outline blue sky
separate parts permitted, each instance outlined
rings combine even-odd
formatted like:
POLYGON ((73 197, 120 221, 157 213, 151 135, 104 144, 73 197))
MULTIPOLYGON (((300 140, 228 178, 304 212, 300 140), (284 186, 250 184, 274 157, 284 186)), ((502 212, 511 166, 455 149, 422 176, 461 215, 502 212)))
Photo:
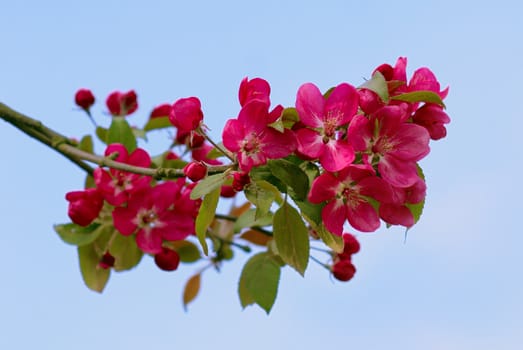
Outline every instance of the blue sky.
POLYGON ((421 163, 427 175, 428 194, 425 212, 420 223, 411 230, 405 245, 402 229, 381 229, 373 234, 359 234, 362 250, 354 259, 358 269, 355 279, 346 284, 332 282, 324 270, 312 263, 304 279, 288 268, 283 271, 278 298, 270 317, 255 306, 242 311, 235 291, 242 263, 248 257, 242 253, 219 274, 209 271, 204 277, 201 295, 185 314, 180 300, 184 282, 197 268, 189 265, 172 274, 159 271, 148 258, 131 272, 114 274, 102 296, 90 291, 82 284, 75 249, 60 242, 51 225, 67 221, 65 193, 82 187, 83 174, 68 161, 0 121, 0 147, 3 164, 0 173, 0 209, 2 221, 0 237, 0 349, 185 348, 198 349, 212 346, 257 349, 293 347, 312 349, 336 347, 379 349, 519 349, 523 336, 521 261, 522 239, 519 218, 521 207, 521 89, 523 53, 522 6, 516 1, 419 1, 376 2, 324 1, 205 2, 137 1, 90 1, 80 5, 65 1, 13 1, 3 5, 0 26, 0 101, 68 135, 77 137, 92 129, 88 119, 74 109, 73 94, 80 87, 90 87, 99 99, 94 108, 98 121, 105 121, 103 101, 110 91, 136 89, 141 109, 129 121, 142 126, 152 106, 187 96, 199 96, 213 136, 219 138, 224 122, 238 113, 237 90, 241 78, 260 76, 271 82, 273 102, 292 106, 298 86, 310 81, 325 89, 344 81, 358 86, 382 62, 394 63, 398 56, 409 57, 408 72, 425 65, 435 72, 443 86, 450 85, 447 110, 452 119, 446 139, 432 144, 431 154, 421 163))

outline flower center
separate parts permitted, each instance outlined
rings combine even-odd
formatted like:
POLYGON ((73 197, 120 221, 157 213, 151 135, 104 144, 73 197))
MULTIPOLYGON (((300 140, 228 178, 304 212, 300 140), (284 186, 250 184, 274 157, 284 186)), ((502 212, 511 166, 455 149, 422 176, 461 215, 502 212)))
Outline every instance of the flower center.
POLYGON ((139 214, 139 226, 142 228, 148 229, 152 229, 161 225, 161 223, 158 219, 158 215, 154 209, 144 210, 139 214))
POLYGON ((260 150, 260 141, 258 137, 259 136, 254 133, 252 133, 246 137, 243 142, 241 147, 244 152, 248 155, 255 153, 258 153, 260 150))

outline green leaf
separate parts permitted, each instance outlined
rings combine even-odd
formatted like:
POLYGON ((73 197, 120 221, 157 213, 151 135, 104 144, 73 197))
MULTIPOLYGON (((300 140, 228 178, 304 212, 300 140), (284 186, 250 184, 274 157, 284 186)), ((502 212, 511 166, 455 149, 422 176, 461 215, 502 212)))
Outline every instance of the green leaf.
POLYGON ((64 224, 54 225, 53 227, 56 232, 62 240, 66 243, 77 246, 81 246, 89 244, 96 240, 104 230, 107 230, 107 226, 94 223, 90 225, 85 227, 73 223, 64 224))
POLYGON ((103 142, 104 144, 108 144, 107 139, 108 129, 98 126, 97 125, 95 132, 99 140, 103 142))
POLYGON ((149 119, 143 129, 144 131, 148 131, 170 127, 174 127, 173 126, 169 120, 169 116, 163 116, 161 117, 157 117, 149 119))
POLYGON ((304 200, 307 196, 309 188, 309 179, 306 173, 297 165, 287 160, 281 159, 269 161, 268 165, 273 175, 294 191, 290 193, 294 200, 304 200))
POLYGON ((220 173, 218 174, 210 175, 200 181, 192 190, 190 196, 191 199, 194 200, 198 199, 207 194, 221 187, 226 180, 227 173, 220 173))
POLYGON ((112 242, 111 246, 109 250, 111 254, 115 259, 114 270, 119 271, 130 270, 139 264, 143 256, 143 252, 139 249, 136 243, 134 235, 129 236, 125 236, 117 232, 112 242))
POLYGON ((220 195, 220 188, 218 187, 204 197, 201 205, 199 211, 198 215, 196 219, 196 231, 197 237, 202 247, 204 254, 208 256, 208 248, 206 240, 205 241, 207 230, 214 219, 217 206, 220 195))
POLYGON ((278 189, 274 186, 266 181, 262 180, 257 180, 259 181, 252 182, 244 189, 244 193, 248 200, 252 203, 257 207, 256 214, 256 218, 264 217, 269 211, 272 204, 275 200, 281 203, 282 198, 280 193, 278 189))
POLYGON ((432 91, 415 91, 411 92, 398 95, 392 97, 393 100, 403 101, 412 103, 419 102, 433 103, 445 107, 445 105, 442 100, 438 94, 432 91))
POLYGON ((297 210, 286 202, 275 212, 273 223, 273 230, 274 238, 279 254, 283 261, 298 271, 303 276, 308 264, 310 251, 309 242, 309 232, 297 210))
POLYGON ((191 263, 200 260, 201 254, 197 246, 193 243, 189 241, 185 240, 179 241, 168 241, 164 243, 164 245, 174 250, 178 253, 180 257, 180 261, 187 263, 191 263))
POLYGON ((381 98, 383 102, 388 103, 389 99, 389 94, 388 89, 387 82, 382 73, 377 70, 373 75, 371 79, 362 84, 359 88, 365 88, 370 90, 374 92, 381 98))
POLYGON ((287 186, 283 183, 276 177, 272 173, 268 165, 256 167, 249 172, 250 177, 252 181, 264 180, 273 185, 282 193, 287 193, 287 186))
POLYGON ((290 107, 284 109, 281 117, 284 127, 288 128, 292 128, 292 127, 296 122, 300 120, 296 109, 292 107, 290 107))
POLYGON ((83 280, 87 287, 93 291, 102 292, 109 279, 110 273, 110 269, 103 269, 98 266, 101 257, 98 253, 94 243, 78 247, 78 252, 80 268, 83 280))
POLYGON ((242 307, 255 303, 262 307, 268 315, 275 301, 277 293, 281 269, 279 264, 272 254, 266 252, 262 252, 251 257, 244 266, 241 273, 238 290, 242 307))
POLYGON ((91 135, 85 135, 80 141, 78 148, 84 151, 89 153, 93 153, 94 151, 94 149, 92 137, 91 135))
POLYGON ((324 203, 320 204, 314 204, 308 201, 295 201, 301 212, 303 217, 310 223, 316 225, 320 225, 322 222, 322 218, 321 214, 322 210, 325 205, 324 203))
POLYGON ((344 249, 344 241, 342 236, 338 236, 333 234, 325 228, 327 227, 322 224, 315 227, 314 228, 315 231, 321 239, 326 245, 337 253, 342 253, 344 249))
POLYGON ((258 227, 271 225, 273 221, 273 217, 271 212, 266 215, 262 217, 256 217, 256 209, 250 209, 239 216, 236 221, 234 225, 234 232, 240 232, 243 228, 248 227, 258 227))
POLYGON ((183 302, 184 310, 187 311, 187 305, 194 300, 197 296, 201 287, 201 273, 198 273, 190 278, 187 282, 184 289, 183 296, 183 302))
POLYGON ((127 121, 124 117, 113 117, 110 127, 107 133, 107 144, 118 143, 123 144, 126 148, 129 153, 133 152, 137 146, 136 139, 132 129, 127 121))

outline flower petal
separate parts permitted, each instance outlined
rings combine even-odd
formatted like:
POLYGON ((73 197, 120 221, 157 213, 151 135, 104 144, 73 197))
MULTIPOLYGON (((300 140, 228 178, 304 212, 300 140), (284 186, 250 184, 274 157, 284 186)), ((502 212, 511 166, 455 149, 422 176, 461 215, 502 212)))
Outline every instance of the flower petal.
POLYGON ((130 235, 134 233, 137 227, 135 220, 137 215, 137 211, 130 208, 122 207, 118 207, 113 210, 112 214, 114 226, 121 234, 126 236, 130 235))
POLYGON ((335 87, 325 102, 325 114, 338 116, 338 126, 347 124, 357 112, 359 101, 359 95, 357 91, 353 86, 346 83, 342 83, 335 87))
POLYGON ((299 152, 313 159, 319 158, 323 152, 325 145, 324 145, 322 136, 317 132, 313 130, 307 128, 303 128, 296 131, 297 148, 299 152))
POLYGON ((414 225, 414 218, 411 211, 407 207, 403 205, 387 204, 382 204, 379 209, 380 216, 383 220, 389 224, 394 225, 401 225, 406 227, 410 227, 414 225))
POLYGON ((378 169, 383 179, 392 185, 401 188, 412 186, 419 180, 416 164, 415 162, 411 161, 400 160, 391 155, 387 155, 380 159, 378 165, 378 169))
POLYGON ((283 134, 271 128, 267 127, 264 131, 260 136, 261 146, 262 151, 268 158, 275 159, 282 158, 287 156, 293 152, 296 148, 296 138, 293 131, 286 129, 283 134))
POLYGON ((339 140, 332 140, 325 144, 324 150, 320 158, 320 162, 324 168, 328 171, 335 172, 340 170, 350 165, 356 156, 352 147, 347 141, 339 140))
POLYGON ((314 127, 318 128, 323 126, 325 100, 318 87, 311 83, 306 83, 299 88, 296 101, 296 109, 302 123, 310 127, 314 127))
POLYGON ((343 225, 347 217, 347 209, 342 200, 333 200, 326 205, 322 210, 322 218, 326 228, 332 233, 336 235, 341 236, 343 232, 343 225))
POLYGON ((235 119, 229 119, 226 123, 223 130, 222 137, 224 145, 229 151, 234 152, 238 152, 241 147, 241 142, 245 137, 245 132, 242 123, 235 119))
POLYGON ((138 247, 144 252, 150 254, 157 254, 162 252, 162 239, 160 235, 156 229, 150 229, 146 230, 142 229, 137 232, 136 238, 136 242, 138 247))
POLYGON ((395 147, 388 153, 399 159, 406 160, 417 161, 421 159, 429 153, 430 149, 429 147, 430 135, 424 127, 416 124, 402 124, 391 140, 395 147))
POLYGON ((332 174, 328 172, 325 172, 313 180, 310 191, 308 195, 308 200, 313 203, 320 203, 334 198, 339 191, 340 183, 336 177, 332 174))
POLYGON ((365 201, 363 201, 354 207, 347 205, 347 216, 348 220, 352 227, 360 231, 365 232, 372 232, 378 229, 380 225, 379 217, 378 214, 372 205, 365 201))

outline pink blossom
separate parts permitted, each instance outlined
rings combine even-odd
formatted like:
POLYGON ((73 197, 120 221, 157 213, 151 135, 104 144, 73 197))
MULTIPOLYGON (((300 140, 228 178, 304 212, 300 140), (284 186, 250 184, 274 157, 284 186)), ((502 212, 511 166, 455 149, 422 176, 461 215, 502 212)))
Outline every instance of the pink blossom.
POLYGON ((180 257, 178 253, 171 249, 163 247, 161 252, 156 254, 154 257, 155 264, 161 269, 165 271, 173 271, 177 269, 180 261, 180 257))
POLYGON ((408 87, 408 91, 430 91, 434 92, 439 95, 442 100, 448 95, 449 87, 445 88, 444 90, 440 91, 440 84, 437 79, 433 72, 429 68, 423 67, 416 70, 413 75, 409 81, 408 87))
POLYGON ((410 227, 414 225, 414 217, 410 209, 405 205, 419 203, 424 200, 426 192, 426 184, 422 179, 418 179, 418 181, 412 186, 405 188, 390 186, 393 194, 391 203, 382 203, 379 209, 379 214, 382 219, 389 224, 394 225, 401 225, 406 227, 410 227))
POLYGON ((139 248, 146 253, 155 254, 162 253, 162 240, 182 240, 194 232, 194 205, 195 201, 191 201, 182 191, 185 180, 180 178, 177 182, 169 181, 158 185, 150 189, 136 192, 131 195, 126 207, 118 207, 113 210, 114 227, 125 236, 136 234, 136 242, 139 248))
POLYGON ((179 129, 186 131, 192 131, 197 129, 200 125, 203 119, 203 113, 201 109, 201 105, 200 100, 196 97, 189 97, 187 98, 182 98, 176 101, 172 106, 171 113, 170 111, 169 119, 174 126, 179 129))
MULTIPOLYGON (((114 169, 107 171, 102 168, 96 168, 93 175, 98 189, 102 192, 104 199, 112 205, 117 206, 121 205, 127 201, 130 194, 144 188, 148 188, 152 179, 149 177, 114 169)), ((140 148, 136 149, 129 155, 125 147, 121 144, 110 144, 105 151, 105 157, 115 153, 119 153, 115 161, 141 167, 148 167, 152 164, 150 157, 146 151, 140 148)))
POLYGON ((106 100, 106 104, 112 116, 126 116, 131 114, 135 112, 138 107, 137 96, 135 90, 130 90, 130 91, 123 93, 119 91, 114 91, 108 96, 106 100))
POLYGON ((270 92, 271 91, 269 83, 265 80, 260 78, 256 78, 249 80, 246 76, 242 81, 240 85, 239 92, 239 100, 242 107, 250 101, 254 99, 260 100, 270 106, 270 92))
POLYGON ((189 163, 183 168, 184 173, 191 181, 196 182, 202 179, 206 176, 207 172, 207 166, 201 162, 194 161, 189 163))
POLYGON ((387 106, 380 109, 368 118, 361 115, 356 116, 351 123, 348 130, 348 138, 355 150, 363 153, 364 161, 377 166, 378 171, 382 178, 394 186, 401 187, 409 187, 419 180, 416 163, 430 152, 429 143, 430 137, 426 129, 418 125, 405 122, 408 115, 406 107, 402 106, 387 106))
POLYGON ((317 203, 328 202, 322 210, 322 218, 327 229, 334 234, 341 236, 343 231, 344 220, 348 220, 352 227, 360 231, 367 232, 375 231, 380 225, 379 217, 377 211, 370 202, 371 199, 381 202, 386 203, 391 201, 392 194, 389 185, 383 180, 375 175, 373 171, 361 165, 351 165, 339 171, 337 175, 326 171, 313 181, 308 198, 310 202, 317 203))
POLYGON ((90 188, 83 191, 76 191, 68 192, 64 197, 69 201, 68 214, 73 222, 81 226, 87 226, 93 222, 98 216, 103 206, 103 197, 97 189, 90 188))
POLYGON ((269 113, 268 106, 265 102, 255 99, 253 99, 243 106, 239 114, 237 119, 231 119, 227 121, 222 135, 224 146, 230 151, 236 153, 241 171, 249 172, 252 167, 262 165, 266 163, 268 159, 274 159, 286 157, 293 152, 296 147, 296 142, 294 134, 291 130, 287 129, 282 133, 268 126, 270 124, 276 121, 281 115, 283 107, 279 105, 269 113))
POLYGON ((297 130, 296 133, 298 154, 302 154, 311 159, 319 158, 321 165, 328 171, 335 172, 351 164, 355 157, 353 149, 349 142, 341 137, 342 133, 338 131, 347 126, 358 110, 358 92, 353 86, 344 83, 337 86, 330 94, 328 98, 324 98, 319 89, 314 84, 308 83, 300 87, 297 94, 296 107, 300 120, 306 127, 297 130))
POLYGON ((435 104, 427 103, 415 112, 412 118, 414 123, 422 126, 426 128, 429 133, 432 140, 437 140, 445 137, 447 133, 445 126, 445 124, 450 123, 450 119, 441 106, 435 104))

